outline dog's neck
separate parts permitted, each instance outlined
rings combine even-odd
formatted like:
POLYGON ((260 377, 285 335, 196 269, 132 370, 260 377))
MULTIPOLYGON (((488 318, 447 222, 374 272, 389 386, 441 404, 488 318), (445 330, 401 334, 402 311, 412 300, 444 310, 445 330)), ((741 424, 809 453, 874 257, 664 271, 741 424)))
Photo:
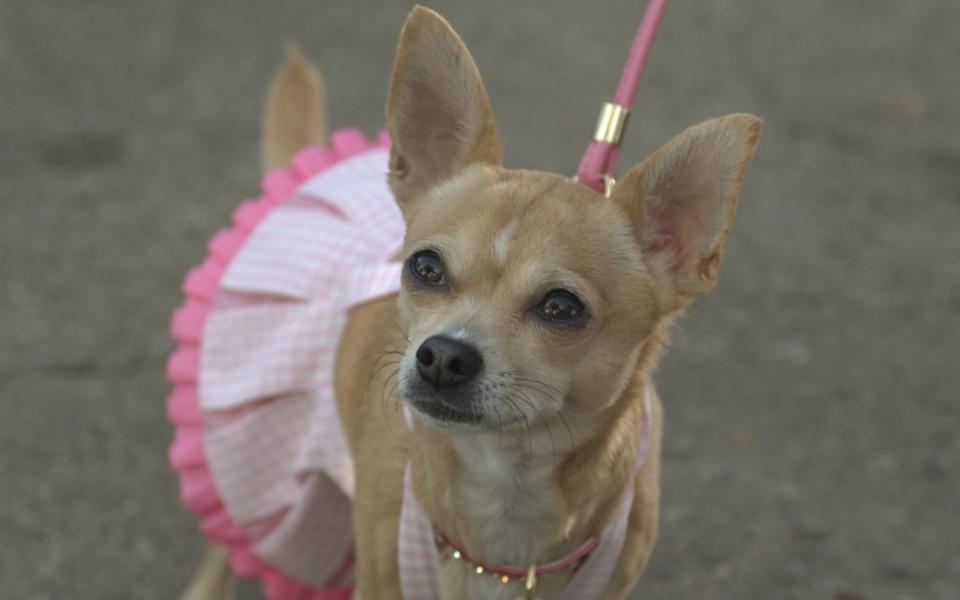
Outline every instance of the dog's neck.
POLYGON ((478 559, 488 563, 516 566, 540 564, 566 556, 603 528, 617 507, 623 490, 631 479, 642 431, 643 407, 641 400, 647 379, 639 370, 602 414, 569 430, 563 423, 545 423, 524 431, 504 433, 448 434, 418 424, 412 452, 414 485, 418 498, 434 524, 478 559))

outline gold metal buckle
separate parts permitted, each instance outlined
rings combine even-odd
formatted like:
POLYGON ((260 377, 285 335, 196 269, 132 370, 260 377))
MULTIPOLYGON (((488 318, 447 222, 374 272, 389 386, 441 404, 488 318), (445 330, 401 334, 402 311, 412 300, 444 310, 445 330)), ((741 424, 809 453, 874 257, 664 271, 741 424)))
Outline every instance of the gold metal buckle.
POLYGON ((614 103, 606 102, 602 108, 597 123, 594 136, 594 141, 607 143, 619 146, 623 136, 630 112, 629 108, 614 103))

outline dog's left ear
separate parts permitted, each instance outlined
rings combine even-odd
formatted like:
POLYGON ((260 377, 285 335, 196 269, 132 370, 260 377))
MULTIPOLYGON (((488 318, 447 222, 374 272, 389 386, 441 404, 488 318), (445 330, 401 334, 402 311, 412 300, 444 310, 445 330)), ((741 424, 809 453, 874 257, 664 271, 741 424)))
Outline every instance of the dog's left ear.
POLYGON ((440 15, 418 5, 408 16, 402 32, 388 97, 387 122, 392 141, 390 164, 390 184, 403 212, 407 214, 410 203, 431 186, 447 178, 463 167, 477 163, 500 165, 501 148, 490 103, 473 59, 456 33, 440 15))
POLYGON ((666 281, 680 297, 689 300, 709 290, 715 283, 725 241, 733 222, 742 181, 755 149, 762 129, 762 121, 753 115, 737 114, 714 119, 692 127, 669 141, 641 164, 633 168, 614 188, 612 198, 627 214, 638 237, 647 265, 656 277, 666 281))

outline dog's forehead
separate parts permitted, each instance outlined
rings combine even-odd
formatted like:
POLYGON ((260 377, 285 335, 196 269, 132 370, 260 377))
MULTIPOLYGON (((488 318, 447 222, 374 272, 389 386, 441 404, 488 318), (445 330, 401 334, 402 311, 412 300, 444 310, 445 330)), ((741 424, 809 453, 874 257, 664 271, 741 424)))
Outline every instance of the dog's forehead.
POLYGON ((585 276, 601 269, 613 275, 633 267, 637 257, 637 245, 622 215, 610 201, 564 177, 548 173, 500 169, 485 167, 472 169, 438 186, 429 194, 411 227, 412 239, 441 239, 451 265, 458 273, 471 273, 480 278, 499 277, 507 271, 568 270, 585 276))

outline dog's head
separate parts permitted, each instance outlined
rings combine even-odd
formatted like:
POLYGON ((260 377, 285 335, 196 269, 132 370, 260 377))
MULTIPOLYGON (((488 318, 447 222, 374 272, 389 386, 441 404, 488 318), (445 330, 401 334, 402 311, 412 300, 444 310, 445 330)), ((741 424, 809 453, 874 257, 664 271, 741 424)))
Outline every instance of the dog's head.
POLYGON ((743 177, 760 134, 761 120, 749 115, 733 115, 705 122, 678 135, 622 178, 608 199, 561 175, 502 168, 500 143, 489 102, 474 61, 454 31, 438 14, 419 7, 412 12, 403 31, 388 99, 388 124, 392 139, 390 183, 407 223, 402 286, 398 300, 400 324, 409 341, 400 367, 400 393, 405 402, 435 427, 472 430, 522 428, 566 414, 596 413, 608 406, 631 375, 642 347, 664 321, 712 287, 743 177))

